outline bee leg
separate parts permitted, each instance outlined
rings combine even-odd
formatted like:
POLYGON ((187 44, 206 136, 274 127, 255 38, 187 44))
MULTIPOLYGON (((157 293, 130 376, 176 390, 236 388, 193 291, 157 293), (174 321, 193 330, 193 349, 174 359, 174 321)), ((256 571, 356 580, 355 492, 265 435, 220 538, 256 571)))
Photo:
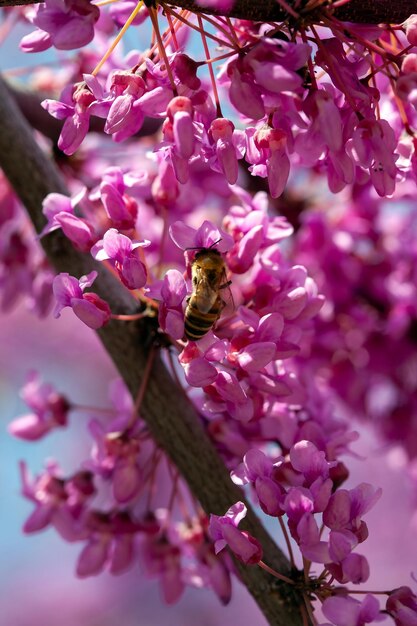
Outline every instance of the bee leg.
POLYGON ((228 281, 222 285, 219 286, 219 290, 222 289, 224 289, 228 287, 232 284, 232 281, 230 280, 228 281))

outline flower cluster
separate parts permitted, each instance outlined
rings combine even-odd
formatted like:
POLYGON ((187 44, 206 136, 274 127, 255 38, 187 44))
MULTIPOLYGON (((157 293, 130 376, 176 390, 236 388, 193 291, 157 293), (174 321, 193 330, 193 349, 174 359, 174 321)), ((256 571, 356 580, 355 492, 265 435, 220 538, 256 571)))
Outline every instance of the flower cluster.
MULTIPOLYGON (((69 74, 50 83, 60 100, 45 99, 42 106, 62 124, 58 143, 71 197, 52 192, 44 199, 42 240, 59 229, 79 253, 89 255, 95 269, 80 277, 61 272, 54 280, 4 179, 0 177, 0 308, 7 311, 24 294, 38 313, 47 314, 55 297, 55 318, 67 306, 90 328, 99 329, 112 319, 135 319, 115 312, 93 289, 99 271, 109 270, 138 303, 139 316, 157 318, 163 346, 168 346, 172 373, 190 396, 203 424, 237 485, 244 487, 266 515, 277 519, 285 538, 292 567, 304 560, 307 596, 321 600, 323 615, 336 626, 360 626, 380 620, 380 605, 371 593, 360 602, 351 597, 351 586, 368 580, 369 562, 357 549, 369 533, 363 517, 379 499, 381 490, 365 482, 346 488, 348 470, 341 459, 358 437, 341 412, 375 418, 389 440, 403 441, 410 458, 417 457, 415 426, 417 413, 415 344, 417 308, 415 181, 417 177, 417 21, 414 15, 399 28, 345 25, 325 12, 319 27, 301 18, 278 24, 214 18, 206 24, 201 16, 192 24, 169 6, 145 8, 133 2, 113 3, 108 12, 86 0, 48 0, 21 14, 38 29, 22 39, 21 48, 28 52, 81 48, 94 39, 95 51, 75 53, 69 74), (109 54, 105 43, 124 23, 149 24, 154 30, 149 51, 109 54), (185 53, 190 25, 201 33, 206 59, 196 61, 185 53), (391 217, 381 199, 389 196, 407 209, 391 217), (304 197, 297 205, 302 217, 291 212, 291 200, 302 186, 304 197), (214 41, 218 49, 210 51, 206 39, 214 41), (211 68, 218 64, 217 82, 211 68)), ((28 534, 51 526, 67 541, 84 543, 77 564, 78 577, 124 572, 140 559, 148 576, 158 578, 166 603, 177 602, 187 584, 210 587, 225 605, 230 599, 234 565, 230 551, 246 566, 265 566, 259 541, 239 527, 247 508, 240 500, 223 515, 206 516, 195 506, 175 468, 153 440, 141 416, 141 394, 134 404, 120 380, 110 388, 110 411, 89 416, 90 457, 67 478, 53 462, 34 479, 22 463, 23 494, 35 507, 23 527, 28 534)), ((32 412, 11 422, 12 435, 34 441, 68 424, 68 412, 82 409, 31 373, 22 394, 32 412)), ((417 598, 407 586, 389 592, 385 611, 398 626, 416 624, 417 598)), ((228 12, 233 3, 228 0, 201 0, 200 5, 228 12)))

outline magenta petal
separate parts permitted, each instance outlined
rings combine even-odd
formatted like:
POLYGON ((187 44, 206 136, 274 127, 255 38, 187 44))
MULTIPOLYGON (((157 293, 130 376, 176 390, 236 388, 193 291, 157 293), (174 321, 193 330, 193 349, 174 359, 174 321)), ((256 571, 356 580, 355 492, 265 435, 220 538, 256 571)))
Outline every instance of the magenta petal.
POLYGON ((129 94, 130 95, 121 95, 116 98, 111 105, 104 128, 105 132, 111 134, 120 130, 125 126, 127 117, 130 112, 134 102, 133 96, 129 94))
POLYGON ((358 623, 358 619, 360 608, 360 603, 357 601, 349 597, 334 596, 326 599, 322 606, 322 611, 326 618, 328 619, 337 626, 356 626, 358 623))
POLYGON ((230 269, 234 272, 240 274, 245 272, 252 266, 254 258, 261 246, 264 240, 264 229, 262 225, 259 225, 254 227, 244 235, 237 245, 230 252, 228 259, 230 269))
POLYGON ((112 575, 117 575, 126 571, 132 564, 134 554, 134 550, 132 536, 124 534, 116 536, 113 541, 112 550, 110 561, 110 571, 112 575))
POLYGON ((191 247, 195 246, 195 240, 196 230, 188 226, 182 221, 178 221, 170 226, 169 230, 171 238, 178 247, 184 250, 191 247))
POLYGON ((108 554, 108 543, 98 539, 92 539, 83 549, 78 559, 76 574, 78 577, 82 578, 99 574, 103 570, 108 554))
POLYGON ((38 440, 51 430, 52 426, 46 421, 40 419, 38 415, 32 414, 28 414, 12 421, 7 430, 14 436, 23 440, 32 441, 38 440))
POLYGON ((42 30, 38 29, 23 37, 20 42, 19 46, 22 51, 26 53, 32 53, 41 52, 48 49, 52 46, 52 40, 50 34, 42 30))
POLYGON ((273 466, 272 461, 260 450, 253 448, 246 453, 244 457, 244 464, 246 467, 249 476, 251 480, 255 479, 258 476, 270 476, 272 472, 273 466))
POLYGON ((259 543, 254 538, 249 536, 232 525, 224 525, 223 530, 223 535, 225 540, 230 548, 240 560, 246 564, 253 564, 259 562, 262 557, 262 549, 259 543))
POLYGON ((97 329, 103 326, 108 321, 109 315, 101 310, 93 303, 85 299, 72 299, 71 305, 76 316, 88 326, 93 329, 97 329))
POLYGON ((233 241, 232 237, 215 226, 212 222, 205 220, 196 232, 195 245, 207 248, 216 244, 216 249, 220 252, 225 252, 233 245, 233 241))
POLYGON ((97 271, 92 271, 86 275, 82 276, 79 280, 79 285, 83 292, 87 287, 91 287, 98 275, 97 271))
POLYGON ((50 220, 57 214, 61 212, 73 213, 73 208, 69 197, 59 193, 49 193, 45 198, 42 203, 42 211, 46 218, 50 220))
POLYGON ((249 118, 254 120, 258 120, 264 117, 265 111, 263 101, 258 88, 248 75, 242 75, 236 69, 233 73, 229 91, 230 101, 236 109, 249 118))
POLYGON ((218 392, 222 398, 235 404, 243 404, 247 401, 247 397, 243 389, 234 375, 228 372, 222 371, 224 372, 219 372, 215 385, 218 392))
POLYGON ((164 599, 167 605, 171 605, 178 601, 182 594, 185 588, 185 585, 181 578, 181 574, 179 568, 180 567, 172 566, 163 570, 161 581, 164 599))
POLYGON ((212 557, 210 563, 209 580, 213 590, 219 598, 223 605, 227 605, 231 598, 232 587, 231 586, 231 577, 229 572, 223 563, 220 558, 212 557))
POLYGON ((302 84, 302 79, 298 74, 278 63, 270 63, 260 62, 255 64, 254 65, 254 74, 257 84, 274 93, 279 93, 285 91, 289 91, 293 92, 300 88, 302 84))
POLYGON ((174 339, 180 340, 184 335, 184 315, 178 311, 172 310, 168 310, 165 321, 165 332, 170 335, 174 339))
POLYGON ((302 544, 301 549, 303 556, 309 560, 319 563, 323 564, 328 563, 330 559, 329 554, 328 546, 327 542, 321 541, 311 545, 306 545, 302 544))
POLYGON ((216 146, 216 153, 222 170, 228 183, 233 185, 237 182, 238 176, 238 162, 235 149, 232 143, 228 141, 218 140, 216 146))
POLYGON ((263 368, 273 360, 276 348, 274 343, 270 342, 260 342, 249 345, 237 355, 237 361, 242 369, 248 372, 256 372, 263 368))
POLYGON ((53 43, 54 47, 60 50, 73 50, 84 46, 91 42, 94 36, 94 28, 92 24, 84 18, 80 17, 72 17, 66 24, 62 25, 59 29, 53 36, 53 43))
POLYGON ((358 543, 356 536, 351 532, 347 530, 342 530, 340 531, 331 531, 329 537, 329 549, 330 559, 335 562, 339 562, 346 558, 352 551, 358 543))
POLYGON ((122 503, 126 503, 137 495, 141 481, 141 475, 137 465, 128 461, 118 463, 113 474, 113 480, 112 484, 113 488, 113 494, 117 502, 122 503))
POLYGON ((256 333, 256 337, 257 341, 277 341, 281 336, 284 326, 284 321, 282 315, 279 313, 271 313, 264 316, 260 319, 258 327, 256 333))
POLYGON ((64 123, 58 143, 58 147, 67 155, 72 155, 80 146, 88 131, 89 125, 89 118, 86 114, 82 115, 76 113, 72 116, 67 118, 64 123))
POLYGON ((56 119, 63 120, 73 115, 74 111, 74 107, 66 104, 62 102, 50 99, 46 99, 41 102, 41 106, 51 115, 56 119))
POLYGON ((256 479, 255 486, 256 493, 257 495, 263 511, 272 516, 278 516, 282 511, 280 505, 282 493, 279 487, 272 479, 263 477, 256 479))
POLYGON ((57 302, 54 312, 54 317, 59 317, 62 309, 63 308, 71 305, 71 300, 74 298, 82 298, 82 291, 80 287, 79 282, 76 278, 71 276, 67 273, 61 273, 54 278, 53 285, 53 292, 57 302))
POLYGON ((355 584, 359 584, 368 580, 370 573, 369 565, 367 559, 363 556, 355 553, 351 553, 345 558, 341 564, 342 566, 344 577, 355 584))
POLYGON ((181 156, 186 159, 188 159, 193 155, 195 142, 194 135, 194 127, 190 114, 184 111, 178 111, 174 116, 173 130, 176 148, 181 156))
MULTIPOLYGON (((305 545, 310 545, 312 546, 318 543, 320 539, 319 529, 316 521, 314 517, 311 513, 307 513, 302 516, 297 526, 297 532, 299 536, 301 543, 305 545)), ((329 561, 328 557, 324 562, 329 561)))
MULTIPOLYGON (((109 258, 121 261, 127 255, 132 251, 132 243, 130 238, 118 232, 115 228, 111 228, 104 234, 103 241, 103 248, 109 258)), ((101 191, 103 196, 103 185, 101 191)))
POLYGON ((75 244, 78 249, 85 252, 90 251, 94 238, 94 230, 86 221, 81 218, 79 218, 71 213, 61 213, 55 216, 55 222, 61 226, 62 230, 68 239, 75 244))
POLYGON ((140 289, 146 284, 147 274, 145 266, 134 254, 124 260, 121 271, 121 277, 125 285, 130 289, 140 289))
POLYGON ((290 171, 290 162, 288 156, 284 151, 277 150, 272 152, 267 162, 267 172, 269 188, 272 198, 278 198, 283 192, 287 183, 290 171))
POLYGON ((53 505, 48 503, 49 504, 44 504, 38 505, 33 512, 26 521, 23 527, 23 532, 28 534, 34 532, 40 531, 47 527, 50 523, 53 515, 54 509, 53 505))
POLYGON ((186 296, 187 290, 186 284, 183 275, 177 270, 172 269, 166 272, 161 289, 161 296, 168 307, 175 307, 181 305, 183 300, 186 296))
POLYGON ((338 489, 331 497, 328 505, 323 513, 323 521, 325 525, 332 529, 343 529, 350 523, 350 509, 351 503, 349 493, 345 490, 338 489))
POLYGON ((191 386, 202 387, 212 384, 216 379, 218 374, 217 369, 204 358, 202 357, 198 357, 192 361, 186 368, 185 373, 186 380, 191 386))

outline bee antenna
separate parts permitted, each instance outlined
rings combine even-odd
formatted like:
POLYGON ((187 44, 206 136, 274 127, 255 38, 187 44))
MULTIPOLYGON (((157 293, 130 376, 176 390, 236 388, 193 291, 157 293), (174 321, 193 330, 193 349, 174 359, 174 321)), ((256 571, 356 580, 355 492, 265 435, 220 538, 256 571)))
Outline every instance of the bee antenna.
POLYGON ((222 238, 219 238, 219 239, 206 248, 204 246, 192 247, 188 247, 184 249, 184 251, 201 250, 207 249, 208 250, 212 248, 217 245, 221 240, 222 242, 222 238))

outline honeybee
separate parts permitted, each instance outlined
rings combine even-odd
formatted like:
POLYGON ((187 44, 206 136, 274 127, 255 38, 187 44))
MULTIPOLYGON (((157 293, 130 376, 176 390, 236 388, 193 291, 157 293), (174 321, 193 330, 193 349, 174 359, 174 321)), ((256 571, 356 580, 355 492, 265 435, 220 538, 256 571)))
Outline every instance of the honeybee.
POLYGON ((226 265, 219 251, 211 247, 201 249, 197 252, 191 265, 192 285, 192 293, 188 300, 185 312, 185 337, 190 340, 196 341, 202 338, 212 328, 219 318, 226 304, 219 294, 220 290, 227 287, 232 283, 226 279, 226 265))

